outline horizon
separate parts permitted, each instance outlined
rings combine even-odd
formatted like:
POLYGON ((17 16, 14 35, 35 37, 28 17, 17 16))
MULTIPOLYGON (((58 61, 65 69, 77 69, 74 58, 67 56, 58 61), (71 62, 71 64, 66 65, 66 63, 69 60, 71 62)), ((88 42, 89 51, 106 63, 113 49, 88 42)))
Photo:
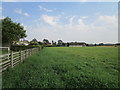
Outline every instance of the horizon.
POLYGON ((55 41, 62 40, 65 42, 70 42, 77 41, 91 43, 118 43, 118 3, 116 2, 69 2, 31 2, 3 2, 1 7, 3 18, 8 16, 9 17, 15 22, 21 23, 21 25, 23 25, 27 31, 26 30, 27 38, 24 38, 30 41, 34 38, 35 38, 39 41, 41 41, 46 38, 47 39, 50 41, 54 40, 55 41))
MULTIPOLYGON (((107 43, 100 42, 96 43, 97 42, 91 43, 83 41, 68 41, 64 42, 64 39, 63 41, 62 39, 63 43, 68 43, 75 42, 80 43, 93 44, 101 44, 99 43, 108 44, 116 44, 120 43, 120 42, 112 43, 107 42, 107 43)), ((55 40, 50 41, 47 39, 49 42, 49 43, 53 43, 51 42, 53 41, 57 43, 58 43, 58 40, 56 41, 55 40)), ((36 40, 39 42, 43 42, 43 40, 36 40)), ((29 42, 33 40, 29 40, 25 39, 23 39, 29 41, 29 42)), ((33 39, 35 39, 34 37, 33 39)), ((45 37, 44 39, 46 39, 45 37)), ((20 39, 20 41, 21 41, 21 40, 20 39)), ((23 40, 22 39, 22 41, 23 41, 23 40)))

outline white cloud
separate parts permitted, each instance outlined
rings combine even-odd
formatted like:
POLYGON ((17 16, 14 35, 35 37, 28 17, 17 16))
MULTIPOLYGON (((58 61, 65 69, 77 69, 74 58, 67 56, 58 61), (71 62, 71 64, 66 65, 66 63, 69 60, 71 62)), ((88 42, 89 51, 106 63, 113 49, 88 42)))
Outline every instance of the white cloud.
POLYGON ((116 24, 117 20, 116 16, 99 16, 99 19, 102 21, 104 21, 102 22, 110 25, 110 24, 113 25, 111 24, 116 24))
POLYGON ((89 18, 87 17, 89 16, 83 16, 80 18, 85 19, 89 18))
POLYGON ((0 6, 0 13, 3 9, 2 6, 1 8, 0 6))
POLYGON ((74 23, 73 22, 73 18, 74 20, 75 16, 71 16, 69 19, 70 24, 74 23))
POLYGON ((6 17, 4 16, 0 16, 0 19, 4 19, 6 17))
POLYGON ((21 9, 17 9, 16 8, 15 13, 22 14, 22 10, 21 9))
POLYGON ((53 10, 48 9, 40 5, 37 7, 41 8, 39 9, 47 12, 53 12, 53 10))
POLYGON ((64 41, 82 41, 92 43, 102 42, 104 43, 108 42, 113 43, 118 41, 118 37, 117 21, 117 17, 115 16, 103 16, 99 15, 95 20, 90 23, 89 24, 84 21, 86 21, 85 19, 89 20, 89 18, 84 18, 84 16, 80 17, 80 18, 72 16, 67 17, 67 19, 69 23, 64 24, 60 21, 61 19, 57 16, 42 15, 41 18, 41 19, 43 22, 40 21, 36 22, 37 24, 32 26, 29 32, 27 32, 30 36, 27 38, 32 39, 33 36, 39 40, 43 40, 44 38, 48 38, 50 40, 55 40, 62 39, 64 41), (44 23, 50 24, 48 25, 44 25, 44 23), (39 34, 40 32, 40 36, 39 34), (70 24, 71 23, 73 24, 70 24), (52 26, 49 26, 50 25, 52 26))
POLYGON ((117 25, 118 21, 116 16, 98 16, 97 19, 96 19, 92 22, 90 24, 86 24, 85 21, 85 19, 89 18, 86 16, 82 16, 79 18, 78 18, 74 16, 68 16, 66 19, 70 22, 66 24, 64 24, 60 23, 60 18, 57 16, 42 15, 41 18, 43 21, 50 25, 51 25, 57 29, 72 30, 88 30, 86 31, 91 30, 89 31, 96 30, 103 30, 101 31, 106 30, 104 31, 109 30, 107 31, 117 29, 117 25), (75 20, 76 18, 77 20, 77 21, 75 20))
POLYGON ((118 20, 117 16, 109 16, 105 15, 103 16, 102 15, 98 16, 98 20, 97 18, 94 22, 93 21, 91 25, 94 27, 100 28, 104 28, 100 30, 117 30, 118 26, 118 20))
POLYGON ((78 25, 76 25, 76 29, 79 30, 87 30, 88 29, 88 25, 85 24, 83 20, 84 19, 78 19, 78 25))
POLYGON ((15 9, 15 13, 16 13, 26 16, 30 16, 27 12, 23 12, 22 9, 15 9))
POLYGON ((31 16, 27 13, 23 13, 23 15, 27 16, 31 16))
POLYGON ((66 12, 61 12, 62 15, 66 14, 64 13, 66 12))
POLYGON ((55 16, 42 15, 41 18, 43 21, 50 25, 57 25, 58 21, 59 21, 59 17, 55 16))
POLYGON ((82 2, 87 2, 89 0, 79 0, 82 2))

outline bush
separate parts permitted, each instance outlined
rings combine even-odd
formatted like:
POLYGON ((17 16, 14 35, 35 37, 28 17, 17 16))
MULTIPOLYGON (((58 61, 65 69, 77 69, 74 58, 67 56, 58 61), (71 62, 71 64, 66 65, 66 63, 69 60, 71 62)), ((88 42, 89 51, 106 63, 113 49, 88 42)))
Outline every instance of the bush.
POLYGON ((24 50, 32 48, 38 48, 43 49, 45 47, 38 45, 30 45, 26 46, 22 45, 12 45, 10 49, 13 51, 17 51, 24 50))

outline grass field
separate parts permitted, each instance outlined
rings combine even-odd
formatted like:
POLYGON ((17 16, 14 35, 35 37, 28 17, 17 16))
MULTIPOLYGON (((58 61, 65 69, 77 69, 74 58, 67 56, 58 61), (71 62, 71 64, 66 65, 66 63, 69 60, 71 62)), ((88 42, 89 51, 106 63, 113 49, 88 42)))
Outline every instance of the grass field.
POLYGON ((6 51, 1 51, 0 49, 0 55, 5 54, 9 53, 6 51))
POLYGON ((105 88, 117 88, 118 86, 118 48, 116 47, 47 47, 49 48, 45 48, 34 55, 25 60, 24 63, 20 64, 12 69, 9 69, 3 73, 3 88, 100 88, 98 87, 105 88))

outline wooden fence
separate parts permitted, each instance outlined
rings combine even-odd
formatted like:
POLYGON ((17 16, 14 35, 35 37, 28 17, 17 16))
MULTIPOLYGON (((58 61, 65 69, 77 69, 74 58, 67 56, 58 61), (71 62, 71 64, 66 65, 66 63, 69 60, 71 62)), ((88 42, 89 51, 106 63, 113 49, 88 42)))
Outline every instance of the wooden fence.
POLYGON ((0 55, 0 72, 4 71, 5 70, 10 67, 12 67, 12 68, 20 63, 24 62, 22 61, 24 60, 28 57, 37 52, 38 50, 39 52, 39 48, 31 48, 33 49, 29 49, 17 52, 13 52, 11 51, 10 53, 2 55, 0 55))

